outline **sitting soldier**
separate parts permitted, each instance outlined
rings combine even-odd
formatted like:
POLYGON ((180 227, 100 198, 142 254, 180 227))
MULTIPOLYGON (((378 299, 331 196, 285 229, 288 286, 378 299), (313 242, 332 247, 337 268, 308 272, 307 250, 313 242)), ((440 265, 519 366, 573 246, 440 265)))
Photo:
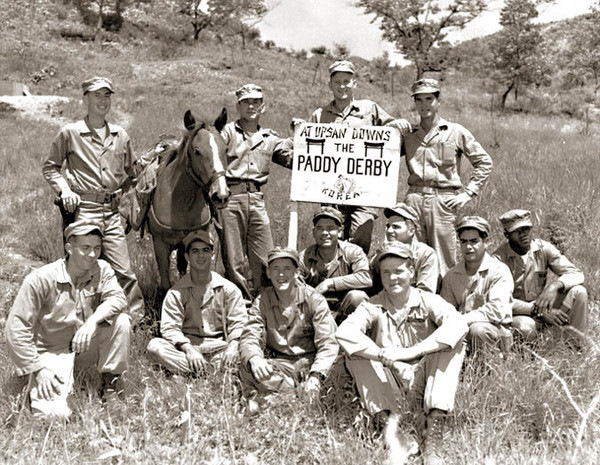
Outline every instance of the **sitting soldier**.
POLYGON ((147 350, 152 359, 172 372, 179 373, 203 373, 209 362, 223 367, 236 365, 238 361, 238 342, 247 319, 247 312, 240 290, 232 283, 211 270, 214 246, 214 242, 209 232, 200 230, 188 234, 184 239, 185 256, 189 263, 190 272, 182 277, 168 292, 163 303, 160 326, 162 337, 153 339, 149 342, 147 350))
POLYGON ((384 290, 359 306, 340 326, 336 334, 338 341, 349 357, 346 364, 354 379, 365 407, 371 415, 399 413, 402 398, 407 393, 411 402, 419 402, 418 408, 423 409, 426 416, 426 429, 423 456, 425 465, 445 463, 441 456, 445 417, 453 408, 464 352, 463 338, 468 329, 465 320, 451 305, 435 294, 412 287, 414 271, 410 246, 399 242, 385 243, 377 257, 384 290))
POLYGON ((264 288, 254 302, 249 312, 249 320, 245 327, 240 340, 240 355, 241 359, 240 374, 249 403, 249 411, 257 407, 255 397, 257 392, 265 394, 294 389, 299 385, 309 396, 319 392, 322 382, 328 374, 338 354, 339 348, 335 340, 336 325, 323 296, 297 279, 299 259, 296 250, 277 247, 269 252, 267 274, 273 286, 264 288))
MULTIPOLYGON (((384 243, 398 241, 409 245, 413 256, 414 276, 412 286, 425 291, 436 293, 440 277, 438 260, 435 250, 426 244, 417 240, 415 236, 417 217, 417 212, 411 207, 400 201, 392 208, 384 208, 384 214, 387 220, 384 243)), ((372 296, 378 293, 383 289, 378 265, 377 254, 372 259, 370 264, 373 280, 372 296)))
POLYGON ((512 301, 513 281, 508 267, 487 253, 486 246, 490 231, 489 223, 483 218, 476 216, 465 216, 458 222, 456 229, 463 258, 459 263, 449 270, 442 280, 441 296, 463 313, 469 325, 468 339, 474 352, 485 347, 497 347, 504 352, 508 351, 512 343, 512 338, 508 326, 512 320, 512 301))
POLYGON ((583 287, 584 276, 554 245, 541 239, 532 239, 532 228, 531 213, 526 210, 511 210, 498 217, 504 228, 504 233, 508 241, 496 250, 495 255, 508 266, 513 276, 515 287, 513 295, 513 327, 527 340, 535 339, 537 328, 543 325, 569 325, 577 330, 574 335, 576 339, 583 339, 587 329, 587 290, 583 287), (548 283, 548 269, 559 278, 548 283))
POLYGON ((360 303, 369 298, 364 290, 372 287, 372 280, 368 260, 363 250, 358 245, 339 240, 342 230, 342 214, 333 207, 322 207, 313 215, 313 235, 315 243, 300 253, 300 260, 299 273, 301 278, 325 297, 333 314, 337 321, 341 321, 357 307, 360 303))
POLYGON ((8 316, 5 329, 8 352, 16 366, 18 375, 29 375, 31 406, 34 416, 44 419, 68 419, 71 413, 67 400, 72 389, 74 377, 74 364, 79 369, 96 364, 102 376, 101 396, 104 401, 117 399, 119 378, 127 368, 131 321, 124 311, 128 308, 126 298, 113 270, 107 262, 98 259, 102 248, 103 229, 99 223, 88 220, 76 220, 64 230, 66 257, 31 272, 25 279, 8 316))

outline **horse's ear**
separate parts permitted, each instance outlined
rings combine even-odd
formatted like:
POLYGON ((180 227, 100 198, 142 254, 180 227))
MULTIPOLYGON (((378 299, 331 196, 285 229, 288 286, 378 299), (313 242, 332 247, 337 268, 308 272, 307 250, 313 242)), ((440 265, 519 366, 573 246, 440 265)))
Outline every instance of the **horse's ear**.
POLYGON ((184 116, 184 124, 187 130, 190 131, 195 128, 196 121, 191 111, 192 110, 187 110, 184 116))
POLYGON ((219 116, 218 116, 214 123, 215 128, 220 132, 223 128, 225 125, 227 121, 227 110, 224 106, 221 113, 219 116))

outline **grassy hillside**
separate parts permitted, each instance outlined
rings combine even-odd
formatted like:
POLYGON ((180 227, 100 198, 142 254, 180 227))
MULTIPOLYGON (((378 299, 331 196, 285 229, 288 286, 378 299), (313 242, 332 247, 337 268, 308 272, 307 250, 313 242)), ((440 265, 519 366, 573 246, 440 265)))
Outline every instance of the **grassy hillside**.
MULTIPOLYGON (((101 463, 288 464, 381 464, 388 456, 381 440, 372 440, 369 423, 360 414, 352 390, 327 389, 321 406, 307 406, 292 396, 255 418, 246 418, 236 383, 229 375, 217 373, 208 380, 170 377, 154 369, 144 353, 151 330, 143 327, 134 334, 130 370, 127 376, 127 398, 120 412, 103 410, 93 388, 99 380, 93 374, 77 379, 74 394, 74 414, 70 425, 33 423, 27 411, 21 409, 23 383, 15 378, 2 339, 0 343, 0 383, 5 394, 0 401, 0 463, 101 463), (184 412, 191 413, 190 429, 177 425, 184 412)), ((30 12, 30 3, 16 1, 8 11, 6 39, 0 45, 0 70, 3 77, 29 83, 34 93, 62 95, 76 99, 53 112, 67 119, 84 116, 78 101, 80 80, 95 74, 112 76, 117 89, 112 106, 115 118, 127 126, 138 151, 153 146, 159 133, 179 131, 186 108, 212 119, 224 105, 235 116, 234 89, 251 80, 264 87, 268 107, 262 123, 286 136, 291 117, 304 117, 329 99, 325 72, 316 73, 316 59, 299 59, 276 50, 251 47, 244 51, 207 40, 194 44, 181 39, 181 24, 152 26, 158 11, 140 8, 122 36, 108 34, 104 44, 61 38, 56 29, 79 27, 67 5, 35 2, 43 11, 30 12)), ((529 208, 535 213, 537 234, 555 243, 584 271, 591 296, 596 301, 600 290, 599 256, 600 186, 595 170, 600 152, 600 140, 580 135, 578 123, 562 117, 521 114, 496 115, 489 112, 490 97, 483 82, 471 74, 455 72, 444 77, 443 116, 468 126, 494 159, 494 171, 484 191, 463 212, 488 217, 494 229, 490 249, 503 241, 497 216, 509 208, 529 208)), ((577 443, 582 420, 573 403, 586 412, 599 390, 598 353, 574 354, 560 340, 558 332, 547 332, 534 351, 546 359, 553 372, 565 381, 562 385, 544 363, 529 353, 515 353, 506 359, 492 361, 483 369, 466 362, 446 451, 452 464, 591 464, 600 461, 600 413, 591 407, 581 444, 577 443)), ((2 106, 0 110, 1 156, 0 219, 0 330, 24 275, 33 267, 61 256, 59 219, 50 190, 41 176, 41 166, 60 121, 27 119, 2 106)), ((282 245, 287 238, 289 172, 274 165, 265 194, 275 242, 282 245)), ((395 97, 370 82, 360 81, 356 96, 374 99, 390 112, 417 122, 407 91, 412 73, 397 76, 395 97)), ((130 253, 147 301, 152 303, 158 282, 149 237, 129 236, 130 253)), ((301 205, 299 247, 308 246, 312 205, 301 205)), ((593 304, 591 338, 597 341, 600 334, 597 305, 593 304)), ((419 425, 407 417, 401 433, 413 433, 419 425)), ((402 170, 398 196, 404 196, 406 172, 402 170)), ((383 219, 376 226, 376 241, 382 239, 383 219)), ((172 10, 164 10, 165 19, 173 16, 172 10)))

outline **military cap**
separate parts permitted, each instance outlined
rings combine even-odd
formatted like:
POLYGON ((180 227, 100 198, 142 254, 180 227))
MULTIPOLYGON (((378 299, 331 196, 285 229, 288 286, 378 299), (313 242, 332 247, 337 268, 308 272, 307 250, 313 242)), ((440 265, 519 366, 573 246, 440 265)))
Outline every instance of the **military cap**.
POLYGON ((299 255, 297 251, 290 248, 276 247, 269 252, 267 258, 267 263, 270 265, 274 260, 282 258, 287 258, 293 261, 294 264, 297 268, 299 265, 299 255))
POLYGON ((209 231, 206 231, 201 229, 199 230, 193 231, 186 235, 182 241, 186 250, 188 249, 191 244, 195 241, 200 241, 208 245, 214 250, 214 241, 212 236, 209 231))
POLYGON ((109 89, 110 93, 114 93, 113 84, 111 80, 104 77, 100 77, 96 76, 89 79, 83 82, 81 86, 84 94, 104 88, 109 89))
POLYGON ((257 85, 253 84, 247 84, 236 90, 236 95, 238 102, 247 99, 263 99, 263 93, 262 88, 257 85))
POLYGON ((393 207, 389 207, 384 209, 384 216, 389 219, 392 216, 396 215, 412 221, 413 223, 417 223, 418 219, 418 215, 415 209, 409 206, 403 202, 399 202, 393 207))
POLYGON ((329 72, 330 76, 337 72, 344 72, 348 73, 355 74, 355 68, 352 62, 345 60, 338 60, 329 66, 329 72))
POLYGON ((525 227, 532 227, 533 225, 531 217, 531 212, 527 210, 521 209, 516 209, 503 213, 499 218, 499 220, 502 224, 505 230, 510 233, 520 228, 525 227))
POLYGON ((409 244, 405 244, 401 242, 394 241, 384 243, 377 253, 377 262, 381 262, 382 259, 388 256, 394 256, 406 259, 412 259, 413 257, 412 251, 409 244))
POLYGON ((414 96, 418 94, 427 93, 440 93, 441 90, 439 82, 435 79, 429 78, 423 78, 425 79, 420 79, 414 82, 411 86, 411 96, 415 97, 414 96))
POLYGON ((324 206, 319 208, 314 214, 312 219, 313 225, 317 225, 316 224, 320 218, 328 218, 333 219, 340 227, 344 221, 341 214, 337 209, 328 206, 324 206))
POLYGON ((100 234, 101 237, 104 237, 104 229, 101 223, 95 221, 89 220, 82 219, 75 221, 65 228, 64 233, 65 240, 67 241, 73 236, 84 236, 96 231, 100 234))
POLYGON ((466 216, 461 218, 456 225, 456 230, 459 234, 463 229, 474 229, 481 232, 486 234, 488 237, 490 234, 490 226, 488 222, 484 218, 477 216, 466 216))

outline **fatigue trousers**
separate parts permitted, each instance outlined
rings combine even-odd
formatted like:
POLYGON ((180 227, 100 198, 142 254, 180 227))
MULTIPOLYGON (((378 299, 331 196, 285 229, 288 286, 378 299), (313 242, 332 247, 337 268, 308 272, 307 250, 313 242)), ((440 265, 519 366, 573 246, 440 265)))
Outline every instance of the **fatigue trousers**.
POLYGON ((488 322, 474 322, 469 327, 469 331, 467 335, 467 339, 471 346, 471 351, 476 352, 481 351, 485 349, 494 348, 499 350, 504 353, 510 352, 512 346, 513 340, 512 334, 507 327, 499 324, 488 322))
MULTIPOLYGON (((553 305, 553 308, 562 310, 569 315, 569 324, 585 335, 587 331, 588 303, 588 297, 587 292, 584 286, 579 285, 573 287, 566 293, 559 293, 553 305)), ((541 319, 531 317, 527 315, 514 315, 512 326, 522 335, 525 340, 531 340, 535 338, 538 331, 544 324, 541 319)))
POLYGON ((51 400, 46 400, 41 397, 35 384, 35 374, 30 374, 30 385, 33 386, 30 391, 31 408, 35 417, 49 420, 58 419, 67 420, 71 413, 67 400, 73 386, 75 367, 79 370, 90 366, 97 365, 98 372, 120 375, 126 371, 128 364, 128 354, 131 325, 129 315, 119 314, 112 323, 102 323, 91 341, 90 349, 81 354, 75 354, 67 347, 55 352, 44 352, 40 354, 41 363, 59 376, 64 381, 60 386, 60 393, 51 400))
POLYGON ((75 220, 83 219, 96 221, 104 226, 104 235, 102 243, 102 252, 101 257, 109 263, 115 272, 117 279, 127 298, 130 316, 134 325, 141 319, 145 312, 144 299, 136 277, 132 270, 126 239, 120 214, 111 204, 102 204, 94 202, 82 201, 77 210, 75 220))
MULTIPOLYGON (((150 358, 156 363, 164 367, 172 373, 185 374, 189 374, 193 372, 190 367, 185 353, 178 349, 170 342, 162 338, 154 338, 148 343, 147 350, 150 358)), ((194 336, 186 335, 189 339, 194 348, 204 355, 212 365, 219 365, 224 352, 228 345, 226 341, 214 339, 208 340, 194 336)))
POLYGON ((456 210, 447 206, 446 202, 456 195, 452 193, 423 194, 409 192, 404 202, 415 209, 418 214, 418 222, 416 229, 416 236, 418 240, 427 244, 435 250, 439 260, 441 278, 457 263, 457 237, 455 229, 456 210))
POLYGON ((264 194, 260 192, 232 194, 226 207, 220 210, 220 216, 222 228, 222 255, 226 278, 238 286, 246 299, 253 300, 253 297, 259 293, 263 286, 263 278, 267 260, 267 254, 273 247, 273 243, 269 220, 264 201, 264 194), (252 286, 247 278, 249 268, 252 286))
POLYGON ((367 256, 370 248, 375 219, 378 217, 378 209, 369 207, 351 207, 343 206, 338 208, 344 216, 344 226, 343 235, 344 239, 361 247, 367 256))
POLYGON ((244 390, 247 394, 253 391, 257 391, 261 393, 272 393, 292 390, 300 384, 307 376, 314 360, 314 354, 291 358, 267 358, 274 371, 269 379, 262 381, 257 381, 251 371, 250 367, 244 364, 240 364, 240 376, 244 390))
POLYGON ((345 320, 363 301, 368 301, 369 297, 367 293, 361 290, 351 290, 344 292, 330 293, 328 292, 324 294, 333 316, 338 324, 345 320))
POLYGON ((403 398, 416 408, 423 408, 426 415, 431 409, 438 409, 447 412, 453 411, 457 388, 465 351, 463 343, 459 342, 455 348, 426 355, 413 365, 397 361, 393 370, 384 367, 381 362, 364 359, 350 358, 346 359, 346 365, 353 377, 365 408, 372 415, 385 410, 398 413, 403 398))

